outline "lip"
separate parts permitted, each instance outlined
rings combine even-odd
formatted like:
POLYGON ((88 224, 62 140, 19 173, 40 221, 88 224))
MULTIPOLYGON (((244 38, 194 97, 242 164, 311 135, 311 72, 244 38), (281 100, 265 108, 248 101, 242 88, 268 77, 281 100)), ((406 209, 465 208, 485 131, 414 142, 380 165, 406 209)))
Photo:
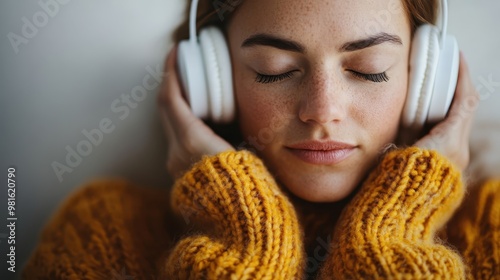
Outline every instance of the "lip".
POLYGON ((357 147, 353 145, 345 143, 333 141, 307 141, 287 146, 286 145, 287 150, 291 152, 295 156, 301 160, 307 163, 318 165, 333 165, 338 164, 346 159, 351 156, 357 147))

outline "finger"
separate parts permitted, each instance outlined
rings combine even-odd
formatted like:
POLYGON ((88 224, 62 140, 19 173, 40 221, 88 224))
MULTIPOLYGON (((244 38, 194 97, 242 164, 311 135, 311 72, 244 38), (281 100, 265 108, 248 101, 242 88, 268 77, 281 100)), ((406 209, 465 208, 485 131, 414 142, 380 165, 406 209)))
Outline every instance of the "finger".
POLYGON ((455 94, 454 100, 452 106, 450 110, 450 116, 460 116, 470 121, 472 116, 476 110, 479 103, 479 95, 475 89, 471 80, 468 65, 464 56, 463 53, 460 53, 460 57, 459 72, 455 94))
POLYGON ((164 110, 169 121, 172 125, 172 129, 178 131, 182 131, 182 129, 194 122, 200 121, 192 112, 188 104, 183 96, 183 91, 180 84, 178 74, 176 67, 177 55, 177 47, 175 47, 170 53, 167 59, 165 68, 167 72, 165 80, 160 93, 159 100, 160 107, 164 110))
POLYGON ((169 97, 167 89, 168 81, 168 76, 172 74, 173 71, 175 71, 175 54, 177 46, 174 46, 170 52, 168 54, 165 60, 163 70, 163 78, 162 85, 158 94, 157 99, 158 104, 161 106, 168 103, 168 99, 169 97))
POLYGON ((459 76, 459 81, 457 87, 457 94, 460 98, 460 106, 456 114, 460 114, 461 117, 464 118, 464 129, 462 130, 464 134, 463 137, 469 137, 472 126, 475 113, 478 107, 480 101, 480 97, 472 82, 468 66, 465 57, 461 52, 461 60, 459 76))
POLYGON ((161 121, 166 138, 167 138, 168 144, 170 144, 176 139, 173 139, 175 135, 170 121, 164 109, 162 108, 160 108, 159 112, 161 121))
POLYGON ((169 75, 172 75, 175 71, 175 55, 176 47, 174 47, 169 53, 165 60, 164 67, 164 78, 162 86, 157 98, 158 103, 160 108, 160 117, 164 130, 166 136, 169 142, 173 140, 172 138, 174 130, 173 129, 168 116, 165 110, 166 106, 171 103, 170 96, 175 89, 172 84, 168 79, 169 75))
POLYGON ((177 46, 174 46, 168 55, 165 62, 164 71, 164 78, 161 89, 158 96, 158 102, 160 106, 168 107, 172 106, 172 97, 179 93, 182 94, 182 89, 178 80, 177 70, 176 68, 177 46))
POLYGON ((183 97, 182 90, 179 82, 176 64, 177 48, 174 48, 170 53, 166 61, 165 67, 167 74, 159 101, 162 118, 164 124, 165 132, 168 133, 167 138, 173 141, 181 141, 185 146, 190 147, 188 150, 194 150, 194 147, 205 147, 206 151, 201 151, 211 154, 227 150, 232 148, 228 143, 217 135, 197 117, 193 114, 190 107, 183 97))
POLYGON ((203 154, 214 155, 221 152, 235 149, 225 140, 218 135, 210 128, 204 123, 200 121, 201 122, 194 123, 186 129, 186 134, 189 138, 186 142, 193 148, 195 148, 203 154))

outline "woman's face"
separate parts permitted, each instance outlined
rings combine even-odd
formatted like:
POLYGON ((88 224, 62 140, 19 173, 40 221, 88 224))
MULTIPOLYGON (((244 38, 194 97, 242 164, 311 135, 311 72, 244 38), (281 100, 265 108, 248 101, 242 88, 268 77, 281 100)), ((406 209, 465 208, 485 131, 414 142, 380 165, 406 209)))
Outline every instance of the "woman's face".
POLYGON ((408 65, 410 46, 410 26, 401 1, 344 1, 318 0, 312 1, 290 0, 253 0, 243 2, 234 12, 227 31, 232 59, 235 89, 241 129, 245 139, 243 146, 252 148, 261 156, 279 181, 295 195, 309 201, 318 202, 338 201, 351 193, 374 165, 382 150, 395 139, 407 91, 408 65))

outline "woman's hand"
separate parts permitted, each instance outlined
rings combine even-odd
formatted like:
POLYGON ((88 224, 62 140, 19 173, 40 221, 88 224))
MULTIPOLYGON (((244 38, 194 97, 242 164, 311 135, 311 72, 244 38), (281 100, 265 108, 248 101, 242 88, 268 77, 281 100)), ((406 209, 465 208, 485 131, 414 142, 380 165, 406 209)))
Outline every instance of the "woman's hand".
POLYGON ((469 165, 469 138, 474 114, 479 102, 479 94, 475 89, 471 80, 467 64, 461 52, 460 57, 459 73, 456 91, 451 108, 445 120, 433 127, 428 134, 415 143, 415 146, 426 149, 431 149, 436 150, 445 156, 455 164, 463 171, 469 165))
POLYGON ((227 150, 234 150, 232 146, 216 134, 202 121, 193 114, 189 106, 183 97, 182 90, 179 81, 176 66, 177 46, 169 53, 164 67, 165 71, 163 84, 159 93, 158 100, 162 120, 168 143, 167 146, 167 159, 166 163, 167 171, 175 178, 179 177, 194 163, 200 160, 203 155, 214 155, 227 150))

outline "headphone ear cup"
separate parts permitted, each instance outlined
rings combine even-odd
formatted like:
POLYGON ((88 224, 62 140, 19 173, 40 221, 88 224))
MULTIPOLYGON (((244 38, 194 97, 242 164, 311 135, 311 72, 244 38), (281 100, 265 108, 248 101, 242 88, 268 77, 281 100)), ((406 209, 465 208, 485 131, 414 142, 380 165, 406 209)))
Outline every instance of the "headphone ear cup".
POLYGON ((188 40, 184 40, 179 43, 177 58, 177 63, 180 77, 187 100, 190 105, 191 109, 196 116, 200 118, 207 118, 209 114, 208 96, 202 56, 200 48, 197 42, 188 40))
POLYGON ((214 26, 210 26, 202 30, 199 37, 200 41, 200 45, 206 77, 208 92, 209 109, 212 120, 219 123, 226 123, 234 120, 235 110, 235 104, 233 90, 232 70, 229 50, 224 36, 220 29, 214 26))
POLYGON ((436 79, 433 91, 434 92, 429 109, 427 120, 429 122, 437 122, 443 120, 446 116, 451 104, 456 88, 458 78, 459 64, 459 50, 457 40, 452 36, 447 34, 442 46, 437 70, 436 79))
POLYGON ((439 40, 438 36, 439 32, 436 27, 427 24, 419 27, 414 35, 410 58, 410 69, 408 89, 408 93, 402 115, 402 123, 404 127, 410 128, 415 131, 419 131, 424 125, 427 118, 432 97, 438 64, 440 54, 439 45, 439 40))

